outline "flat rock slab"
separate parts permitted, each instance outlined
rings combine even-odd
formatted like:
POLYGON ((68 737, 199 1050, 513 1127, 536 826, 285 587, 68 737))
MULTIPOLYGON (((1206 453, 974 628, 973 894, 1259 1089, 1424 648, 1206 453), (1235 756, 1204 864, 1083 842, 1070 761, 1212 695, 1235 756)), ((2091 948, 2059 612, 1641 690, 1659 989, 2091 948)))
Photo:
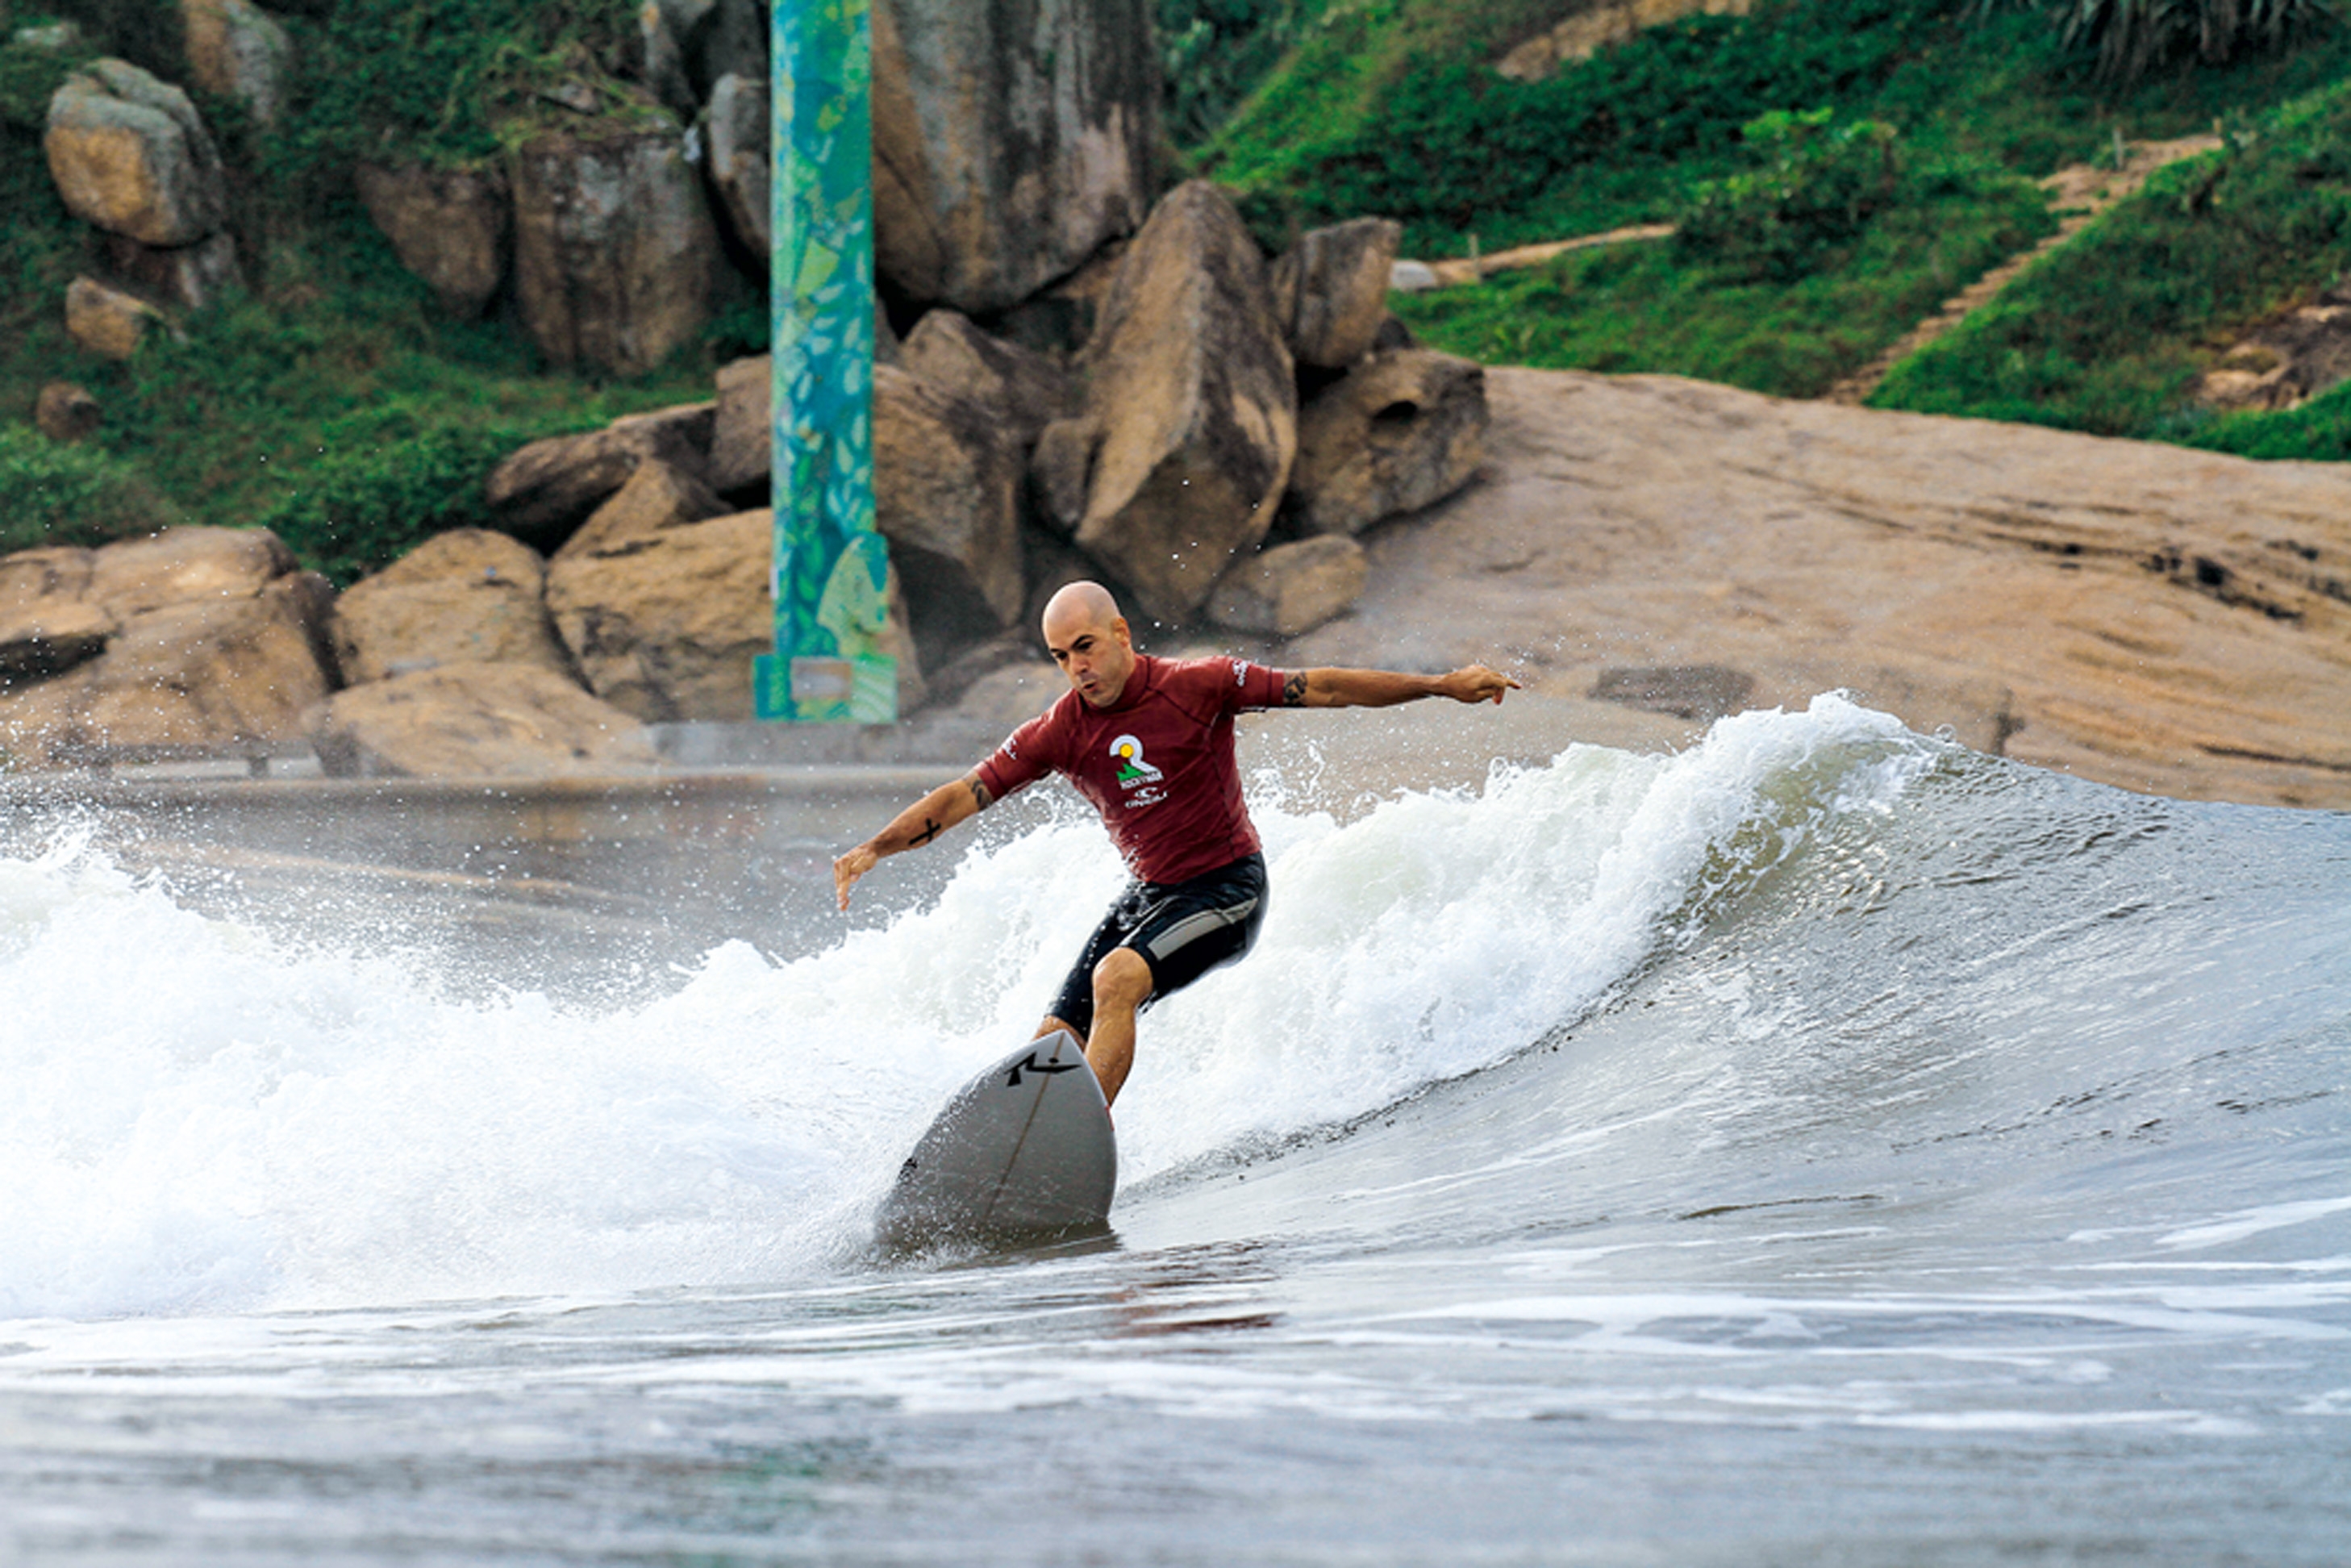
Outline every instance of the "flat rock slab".
POLYGON ((1479 481, 1424 514, 1366 536, 1372 580, 1351 616, 1300 639, 1280 655, 1284 664, 1388 664, 1435 669, 1478 658, 1513 667, 1538 693, 1688 710, 1699 723, 1720 701, 1665 704, 1660 672, 1707 670, 1709 694, 1746 687, 1749 706, 1793 705, 1841 686, 1926 732, 1948 725, 1968 745, 2139 791, 2255 803, 2351 807, 2351 466, 2244 459, 2022 426, 1790 402, 1674 378, 1491 369, 1489 458, 1479 481))

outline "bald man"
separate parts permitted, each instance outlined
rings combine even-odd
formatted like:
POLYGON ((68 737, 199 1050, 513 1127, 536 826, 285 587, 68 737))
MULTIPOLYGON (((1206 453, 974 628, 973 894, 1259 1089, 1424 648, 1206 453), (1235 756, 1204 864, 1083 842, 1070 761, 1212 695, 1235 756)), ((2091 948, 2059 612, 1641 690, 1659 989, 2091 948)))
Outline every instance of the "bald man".
POLYGON ((1080 1040, 1107 1101, 1114 1102, 1132 1067, 1138 1011, 1249 951, 1265 915, 1266 873, 1259 840, 1245 808, 1234 750, 1236 715, 1280 707, 1387 706, 1428 697, 1498 705, 1519 682, 1479 664, 1433 677, 1370 670, 1322 668, 1284 673, 1235 658, 1167 661, 1138 653, 1113 596, 1097 582, 1074 582, 1053 596, 1041 617, 1044 642, 1071 687, 1050 710, 1018 728, 998 751, 964 778, 933 791, 833 863, 840 908, 847 910, 852 887, 883 858, 930 843, 953 827, 1048 773, 1061 773, 1101 814, 1134 877, 1092 936, 1037 1033, 1066 1030, 1080 1040))

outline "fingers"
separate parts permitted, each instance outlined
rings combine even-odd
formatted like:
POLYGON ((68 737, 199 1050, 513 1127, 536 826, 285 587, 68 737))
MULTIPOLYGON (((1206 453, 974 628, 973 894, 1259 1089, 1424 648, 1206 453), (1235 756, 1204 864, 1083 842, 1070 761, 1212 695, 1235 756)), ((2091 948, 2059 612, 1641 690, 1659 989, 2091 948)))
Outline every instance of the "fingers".
POLYGON ((1458 671, 1452 678, 1457 700, 1471 704, 1491 702, 1499 706, 1509 690, 1521 689, 1521 684, 1514 678, 1482 665, 1471 665, 1458 671))
POLYGON ((844 914, 849 907, 851 889, 873 862, 862 849, 852 851, 836 859, 833 864, 838 907, 844 914))

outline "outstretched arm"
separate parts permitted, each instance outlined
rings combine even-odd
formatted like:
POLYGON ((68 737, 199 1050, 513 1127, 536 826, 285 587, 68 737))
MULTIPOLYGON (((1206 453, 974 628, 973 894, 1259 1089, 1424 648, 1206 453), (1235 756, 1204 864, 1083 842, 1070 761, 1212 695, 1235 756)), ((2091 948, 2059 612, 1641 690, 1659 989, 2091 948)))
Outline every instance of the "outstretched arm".
POLYGON ((993 796, 976 773, 936 789, 905 810, 878 834, 837 858, 833 864, 839 908, 846 912, 852 885, 884 857, 930 843, 946 831, 985 810, 993 800, 993 796))
POLYGON ((1491 702, 1499 705, 1508 690, 1520 688, 1519 681, 1482 665, 1470 665, 1437 677, 1374 670, 1338 668, 1318 668, 1290 673, 1285 681, 1284 706, 1311 707, 1388 706, 1430 697, 1445 697, 1467 704, 1491 702))

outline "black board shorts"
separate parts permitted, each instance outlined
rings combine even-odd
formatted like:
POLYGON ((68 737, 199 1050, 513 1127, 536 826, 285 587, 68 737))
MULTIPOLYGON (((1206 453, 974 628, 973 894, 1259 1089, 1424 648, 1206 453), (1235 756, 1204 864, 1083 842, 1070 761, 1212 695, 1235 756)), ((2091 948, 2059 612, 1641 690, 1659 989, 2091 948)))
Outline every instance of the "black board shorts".
POLYGON ((1180 989, 1213 969, 1240 958, 1254 946, 1266 909, 1266 867, 1261 854, 1253 852, 1218 870, 1179 883, 1133 883, 1113 905, 1066 979, 1050 1014, 1085 1037, 1090 1034, 1093 1019, 1092 974, 1098 964, 1117 947, 1130 947, 1145 960, 1155 983, 1144 1009, 1180 989))

